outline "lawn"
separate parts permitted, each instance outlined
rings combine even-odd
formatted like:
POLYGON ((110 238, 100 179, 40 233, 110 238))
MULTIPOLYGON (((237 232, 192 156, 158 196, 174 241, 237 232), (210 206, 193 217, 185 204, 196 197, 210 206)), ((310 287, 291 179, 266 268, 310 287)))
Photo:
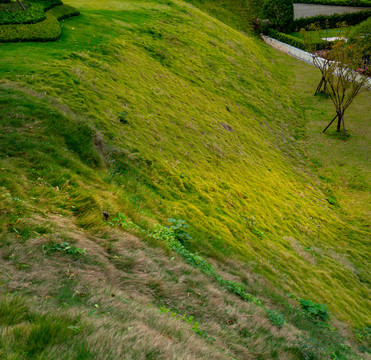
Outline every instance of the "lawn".
MULTIPOLYGON (((351 33, 354 28, 355 27, 340 27, 342 28, 325 29, 318 31, 307 31, 306 33, 312 40, 317 41, 318 41, 325 38, 338 37, 343 37, 348 38, 351 34, 351 33)), ((303 34, 299 32, 293 32, 288 34, 298 39, 303 40, 304 40, 303 34)))

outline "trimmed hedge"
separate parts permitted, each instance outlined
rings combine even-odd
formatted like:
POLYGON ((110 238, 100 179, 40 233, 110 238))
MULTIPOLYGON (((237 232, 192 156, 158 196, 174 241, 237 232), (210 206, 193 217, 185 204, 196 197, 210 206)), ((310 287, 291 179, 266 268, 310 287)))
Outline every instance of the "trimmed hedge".
POLYGON ((329 28, 336 28, 338 23, 345 22, 350 26, 352 25, 356 25, 368 19, 371 15, 371 10, 363 10, 358 12, 352 13, 336 14, 328 16, 324 15, 313 16, 313 17, 302 18, 294 20, 293 24, 295 31, 299 31, 309 25, 315 23, 319 23, 322 28, 327 21, 329 28))
POLYGON ((296 0, 293 2, 298 3, 314 4, 323 5, 344 6, 365 7, 370 6, 371 8, 371 0, 357 0, 355 3, 354 0, 296 0))
POLYGON ((12 10, 6 10, 7 8, 0 12, 0 25, 21 24, 34 24, 45 20, 46 18, 45 12, 52 8, 63 4, 61 0, 41 0, 37 1, 33 0, 23 1, 27 11, 23 11, 17 4, 17 7, 12 6, 12 10), (15 12, 14 9, 18 9, 15 12))
MULTIPOLYGON (((304 41, 293 36, 280 32, 277 31, 273 29, 269 29, 267 33, 267 35, 275 39, 300 49, 307 51, 304 41)), ((318 50, 326 48, 327 44, 327 42, 323 41, 319 41, 313 44, 316 50, 318 50)))
POLYGON ((56 40, 60 37, 61 33, 61 28, 57 19, 53 16, 47 13, 44 21, 39 22, 35 24, 26 24, 4 25, 0 25, 0 42, 8 42, 31 41, 51 41, 56 40))
POLYGON ((61 28, 58 21, 69 17, 79 15, 79 12, 73 7, 66 5, 61 5, 46 12, 46 20, 33 24, 25 24, 3 25, 0 26, 0 42, 16 42, 37 41, 42 42, 59 40, 61 33, 61 28))

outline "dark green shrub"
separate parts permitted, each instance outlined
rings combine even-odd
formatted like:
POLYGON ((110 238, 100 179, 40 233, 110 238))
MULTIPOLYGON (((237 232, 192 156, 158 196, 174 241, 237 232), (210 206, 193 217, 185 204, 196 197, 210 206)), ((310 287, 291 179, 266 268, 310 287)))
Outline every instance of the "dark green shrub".
POLYGON ((173 233, 177 241, 178 240, 184 247, 192 238, 185 229, 189 227, 190 226, 186 224, 184 220, 170 218, 168 221, 173 224, 168 227, 170 228, 173 233))
POLYGON ((309 317, 315 320, 326 321, 329 319, 330 315, 326 305, 325 304, 321 304, 315 303, 314 302, 310 300, 300 299, 299 302, 302 309, 305 314, 309 317))
POLYGON ((0 4, 11 3, 11 0, 0 0, 0 4))
POLYGON ((8 25, 4 25, 0 26, 0 42, 6 42, 29 41, 51 41, 56 40, 60 37, 61 33, 61 29, 58 20, 54 16, 47 14, 46 20, 35 24, 26 24, 8 25))
POLYGON ((365 327, 353 330, 355 337, 358 342, 362 342, 366 340, 370 340, 371 338, 371 326, 365 326, 365 327))
POLYGON ((41 0, 37 1, 28 1, 23 3, 26 7, 26 11, 23 11, 18 5, 14 4, 15 6, 10 9, 1 11, 0 14, 0 25, 13 24, 34 24, 45 20, 46 16, 45 12, 54 7, 59 5, 63 5, 62 0, 41 0))
POLYGON ((294 31, 299 31, 304 28, 312 24, 319 23, 320 27, 323 28, 327 27, 330 28, 336 28, 339 23, 345 22, 349 25, 356 25, 367 19, 371 16, 371 10, 364 10, 354 13, 336 14, 329 16, 322 15, 298 19, 294 20, 293 25, 294 31))
MULTIPOLYGON (((44 9, 41 4, 35 4, 29 7, 29 4, 25 3, 26 7, 26 11, 23 11, 19 6, 17 7, 13 6, 11 10, 5 11, 0 12, 0 25, 13 24, 19 24, 36 23, 42 21, 46 18, 44 9)), ((11 5, 16 5, 15 3, 11 5)))
POLYGON ((272 27, 280 31, 290 31, 294 20, 294 15, 293 0, 265 0, 262 7, 262 16, 270 21, 272 27))

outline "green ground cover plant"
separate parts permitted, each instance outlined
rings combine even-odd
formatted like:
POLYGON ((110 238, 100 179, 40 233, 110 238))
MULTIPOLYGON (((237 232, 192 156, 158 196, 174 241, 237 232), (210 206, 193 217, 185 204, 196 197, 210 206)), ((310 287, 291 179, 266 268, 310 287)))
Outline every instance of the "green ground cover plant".
POLYGON ((317 304, 310 300, 301 299, 300 300, 299 299, 300 305, 304 312, 306 314, 310 317, 314 319, 317 319, 321 321, 325 321, 329 319, 329 313, 327 308, 325 304, 317 304))
POLYGON ((172 310, 163 306, 158 310, 163 314, 170 314, 171 317, 176 319, 177 320, 182 320, 191 325, 192 331, 193 331, 198 335, 210 341, 215 341, 215 339, 209 336, 206 330, 203 330, 199 328, 199 324, 198 322, 194 320, 193 316, 181 315, 180 315, 175 312, 171 311, 172 310))
POLYGON ((86 249, 82 249, 73 245, 72 245, 68 242, 64 242, 60 244, 56 243, 50 243, 43 245, 43 250, 45 253, 49 253, 58 252, 56 251, 64 252, 71 255, 83 255, 87 254, 86 249))

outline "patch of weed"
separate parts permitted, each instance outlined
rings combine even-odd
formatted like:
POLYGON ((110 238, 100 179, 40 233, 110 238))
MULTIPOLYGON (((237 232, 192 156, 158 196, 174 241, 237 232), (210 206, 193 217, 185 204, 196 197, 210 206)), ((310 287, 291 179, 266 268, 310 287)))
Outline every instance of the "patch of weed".
POLYGON ((267 313, 269 317, 270 322, 274 325, 280 328, 284 327, 285 321, 283 314, 278 311, 268 310, 267 309, 267 313))
POLYGON ((64 242, 60 244, 58 243, 48 243, 43 245, 42 248, 45 254, 48 254, 56 252, 63 252, 70 255, 76 256, 80 255, 81 256, 88 254, 85 248, 83 249, 70 244, 69 242, 64 242))

